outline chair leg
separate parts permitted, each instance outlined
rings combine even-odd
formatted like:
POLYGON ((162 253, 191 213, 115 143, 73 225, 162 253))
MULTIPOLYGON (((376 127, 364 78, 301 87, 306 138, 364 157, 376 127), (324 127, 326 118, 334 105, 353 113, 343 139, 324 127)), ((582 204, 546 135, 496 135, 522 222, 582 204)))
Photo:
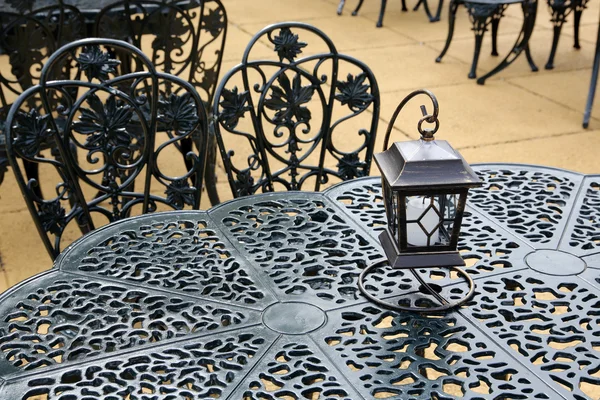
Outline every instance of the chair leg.
POLYGON ((406 3, 406 0, 401 0, 402 10, 404 12, 408 11, 406 3))
POLYGON ((583 127, 588 129, 595 94, 600 66, 600 26, 599 26, 597 35, 597 39, 593 67, 587 101, 586 106, 584 113, 583 127))
POLYGON ((497 49, 497 37, 500 18, 494 18, 491 23, 492 39, 492 50, 491 55, 493 56, 497 56, 499 55, 497 49))
POLYGON ((340 2, 337 9, 337 15, 341 15, 342 14, 345 3, 345 0, 340 0, 340 2))
POLYGON ((428 0, 419 0, 416 7, 415 6, 415 11, 422 3, 427 16, 430 22, 436 22, 440 20, 441 13, 443 5, 443 0, 439 0, 438 5, 438 7, 434 16, 429 9, 428 0))
MULTIPOLYGON (((533 71, 538 70, 530 56, 528 43, 532 33, 535 23, 537 11, 537 0, 529 0, 521 4, 524 16, 522 28, 512 49, 502 61, 492 70, 477 79, 478 84, 483 85, 488 78, 503 70, 515 61, 524 50, 533 71)), ((495 12, 495 17, 501 16, 508 5, 504 3, 504 5, 499 6, 495 12)))
POLYGON ((376 27, 380 28, 381 27, 383 26, 383 19, 385 12, 387 1, 388 0, 382 0, 380 12, 378 22, 377 21, 376 27))
POLYGON ((533 59, 531 54, 529 45, 527 44, 525 51, 526 58, 530 67, 533 72, 537 72, 539 70, 533 59))
POLYGON ((456 0, 451 0, 449 10, 449 18, 448 33, 445 45, 440 55, 436 58, 436 62, 441 62, 443 57, 446 53, 451 43, 453 35, 458 4, 456 0))
POLYGON ((357 6, 353 12, 352 13, 353 16, 356 16, 361 8, 364 1, 365 0, 359 0, 359 2, 357 6))
POLYGON ((2 137, 0 137, 0 184, 2 184, 6 172, 9 165, 9 162, 6 150, 6 146, 3 139, 4 139, 4 133, 1 129, 0 131, 0 135, 2 135, 2 137))
POLYGON ((488 25, 492 23, 495 19, 500 19, 505 5, 491 4, 486 4, 465 2, 465 5, 469 14, 470 19, 473 25, 472 29, 475 35, 475 46, 473 59, 470 71, 468 77, 472 79, 476 78, 476 71, 479 58, 484 35, 488 28, 488 25))
POLYGON ((204 183, 211 205, 214 206, 220 203, 220 199, 218 193, 216 185, 216 167, 217 151, 218 153, 216 138, 213 134, 209 139, 209 143, 207 153, 207 161, 206 163, 204 183))
POLYGON ((481 49, 484 34, 483 33, 476 33, 475 36, 475 46, 473 59, 470 72, 469 71, 468 78, 471 79, 475 79, 476 77, 476 71, 481 49))
POLYGON ((574 13, 574 48, 576 49, 580 49, 579 37, 580 23, 583 10, 584 9, 580 7, 576 7, 574 13))
POLYGON ((549 70, 554 68, 554 61, 562 27, 566 20, 567 11, 567 7, 562 3, 557 5, 553 2, 548 1, 552 8, 552 15, 551 20, 554 26, 553 31, 553 40, 549 58, 544 68, 549 70))

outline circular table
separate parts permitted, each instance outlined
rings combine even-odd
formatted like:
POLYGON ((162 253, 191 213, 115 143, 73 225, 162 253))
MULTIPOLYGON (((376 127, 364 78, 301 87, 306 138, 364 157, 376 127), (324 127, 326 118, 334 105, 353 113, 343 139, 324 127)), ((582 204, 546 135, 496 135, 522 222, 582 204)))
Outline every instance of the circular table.
MULTIPOLYGON (((225 203, 206 212, 171 212, 137 217, 106 226, 81 239, 65 250, 52 269, 9 289, 0 298, 0 378, 0 398, 7 399, 173 399, 363 399, 381 398, 574 399, 598 398, 600 361, 600 177, 535 166, 490 164, 473 167, 486 184, 471 193, 458 247, 476 284, 476 294, 466 306, 449 313, 432 316, 389 311, 364 300, 356 285, 360 270, 383 257, 376 235, 386 225, 378 178, 364 178, 337 185, 323 193, 289 192, 246 197, 225 203)), ((367 288, 391 303, 408 304, 429 301, 408 273, 384 268, 370 276, 367 288)), ((464 288, 442 270, 422 270, 424 278, 434 280, 446 297, 459 296, 464 288)))

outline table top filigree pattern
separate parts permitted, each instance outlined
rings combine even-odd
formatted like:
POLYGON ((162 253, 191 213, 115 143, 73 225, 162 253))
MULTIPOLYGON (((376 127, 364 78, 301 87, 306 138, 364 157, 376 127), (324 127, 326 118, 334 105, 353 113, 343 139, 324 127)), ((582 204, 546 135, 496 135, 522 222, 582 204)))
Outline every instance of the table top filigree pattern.
MULTIPOLYGON (((476 294, 466 306, 443 315, 429 316, 388 311, 365 300, 356 287, 360 270, 383 257, 377 236, 386 224, 379 178, 364 178, 337 185, 322 193, 292 192, 266 194, 233 200, 205 212, 173 212, 137 217, 101 228, 64 250, 53 269, 21 283, 0 297, 0 398, 31 400, 40 395, 49 400, 101 398, 113 400, 201 398, 246 399, 313 398, 350 400, 380 398, 409 399, 497 399, 596 399, 600 390, 600 326, 600 176, 586 176, 556 169, 521 165, 490 164, 473 166, 486 184, 471 194, 458 247, 476 284, 476 294)), ((406 306, 431 303, 410 273, 383 267, 367 277, 366 288, 384 300, 406 306)), ((448 298, 460 297, 466 289, 454 275, 441 269, 418 270, 448 298)))

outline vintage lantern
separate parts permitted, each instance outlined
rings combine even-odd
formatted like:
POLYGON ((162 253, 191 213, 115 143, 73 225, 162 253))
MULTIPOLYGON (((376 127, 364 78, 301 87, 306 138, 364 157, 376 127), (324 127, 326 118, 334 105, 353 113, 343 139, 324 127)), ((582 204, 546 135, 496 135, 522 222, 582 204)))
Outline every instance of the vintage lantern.
POLYGON ((433 139, 439 126, 437 98, 428 90, 418 90, 406 97, 398 106, 388 127, 384 142, 384 152, 373 155, 382 175, 382 192, 387 218, 387 226, 379 238, 389 264, 393 269, 409 269, 427 290, 442 304, 438 307, 426 308, 397 307, 377 299, 364 289, 364 279, 366 274, 380 263, 371 266, 364 270, 359 281, 360 290, 369 298, 388 307, 414 311, 441 311, 457 306, 470 298, 473 292, 473 282, 465 270, 457 267, 466 265, 456 248, 469 189, 481 186, 480 180, 460 154, 448 142, 433 139), (388 147, 389 137, 398 114, 407 102, 418 94, 428 95, 432 100, 434 108, 432 115, 427 115, 425 107, 421 106, 424 117, 419 121, 418 128, 422 138, 415 141, 397 142, 388 147), (448 301, 439 294, 439 288, 434 288, 420 277, 416 269, 435 267, 452 269, 469 284, 469 293, 458 301, 448 301), (434 125, 431 129, 423 128, 424 121, 434 125))

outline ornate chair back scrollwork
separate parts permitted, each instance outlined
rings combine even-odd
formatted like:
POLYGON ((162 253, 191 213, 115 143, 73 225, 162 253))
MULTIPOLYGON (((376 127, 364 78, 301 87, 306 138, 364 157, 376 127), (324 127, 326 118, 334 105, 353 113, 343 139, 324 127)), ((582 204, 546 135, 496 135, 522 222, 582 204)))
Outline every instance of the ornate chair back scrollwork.
MULTIPOLYGON (((227 15, 221 0, 120 0, 106 6, 98 15, 95 22, 95 36, 125 40, 143 50, 149 57, 158 70, 181 77, 193 85, 199 93, 207 106, 211 104, 218 81, 227 33, 227 15)), ((207 156, 206 185, 207 192, 213 206, 220 202, 216 189, 215 161, 216 157, 216 141, 211 137, 207 156)), ((181 143, 184 148, 191 147, 193 137, 181 143)))
POLYGON ((277 190, 321 190, 326 184, 368 175, 374 147, 380 104, 377 82, 371 70, 363 63, 353 58, 339 53, 330 39, 322 32, 311 25, 300 23, 280 23, 264 28, 251 41, 245 51, 241 64, 233 68, 222 80, 217 90, 213 105, 213 123, 220 151, 234 197, 277 190), (271 43, 275 58, 270 60, 252 58, 253 48, 261 45, 259 41, 271 43))
POLYGON ((211 104, 218 80, 226 37, 227 19, 225 9, 220 0, 172 0, 168 2, 159 0, 123 0, 114 2, 99 12, 95 24, 95 36, 125 40, 144 51, 158 70, 181 77, 193 85, 207 104, 211 104))
MULTIPOLYGON (((76 8, 57 0, 56 4, 34 9, 35 2, 27 1, 16 1, 8 2, 12 7, 12 12, 8 8, 0 12, 0 62, 4 59, 3 65, 11 66, 0 70, 0 184, 9 161, 5 157, 5 147, 3 129, 10 106, 23 91, 33 86, 39 82, 40 74, 43 64, 54 51, 62 45, 83 37, 85 30, 84 18, 76 8)), ((37 179, 37 171, 33 165, 27 165, 27 176, 37 179)), ((40 103, 39 99, 29 98, 31 108, 40 103)), ((63 77, 69 71, 57 71, 58 76, 63 77)))
POLYGON ((173 75, 157 72, 148 58, 137 48, 125 42, 109 39, 84 39, 62 47, 52 55, 41 72, 40 84, 25 91, 11 107, 6 126, 6 138, 9 160, 46 248, 53 258, 61 252, 61 240, 72 225, 86 232, 106 223, 137 214, 172 209, 199 208, 208 130, 205 106, 192 85, 173 75), (193 136, 198 138, 198 152, 189 151, 185 154, 192 167, 173 161, 173 155, 181 151, 181 142, 193 136), (47 79, 56 65, 70 65, 82 79, 55 81, 47 79), (111 51, 124 52, 136 63, 136 71, 118 75, 119 62, 111 57, 111 51), (25 179, 21 160, 40 165, 41 179, 25 179), (56 144, 59 157, 49 157, 39 153, 50 140, 56 144), (41 107, 30 108, 27 101, 33 97, 41 99, 41 107), (40 184, 46 186, 44 199, 37 195, 40 184))

